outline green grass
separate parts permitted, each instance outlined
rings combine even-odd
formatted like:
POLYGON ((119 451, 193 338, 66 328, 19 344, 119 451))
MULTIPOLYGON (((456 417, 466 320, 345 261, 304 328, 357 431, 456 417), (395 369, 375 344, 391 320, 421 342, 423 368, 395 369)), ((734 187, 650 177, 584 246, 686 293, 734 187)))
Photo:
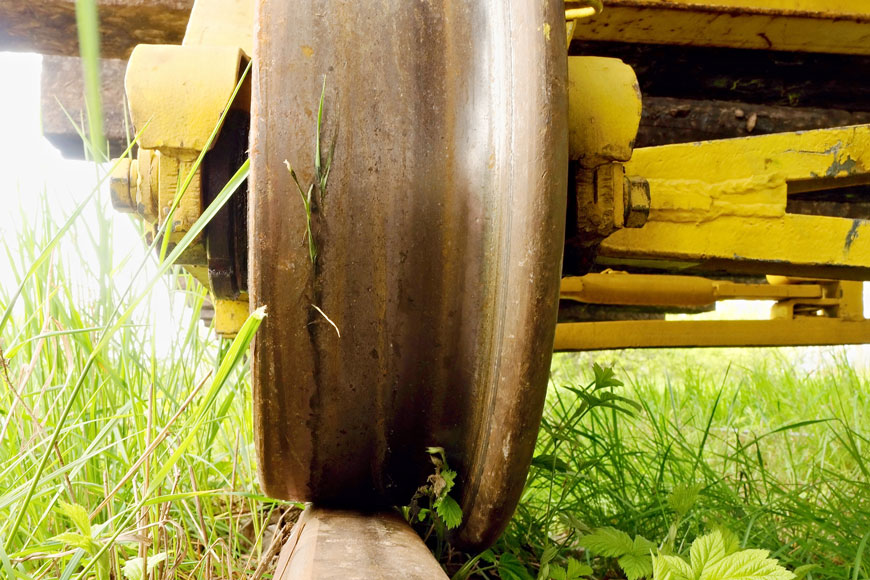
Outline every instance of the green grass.
POLYGON ((109 250, 117 215, 110 215, 104 203, 89 202, 87 217, 54 224, 47 205, 38 222, 22 218, 14 251, 4 237, 4 249, 14 277, 0 282, 0 313, 5 313, 0 342, 5 355, 0 397, 0 577, 41 578, 79 577, 88 565, 101 577, 122 577, 120 569, 134 558, 169 556, 156 570, 167 577, 241 577, 257 569, 285 506, 260 496, 255 480, 249 386, 244 355, 258 319, 254 318, 235 344, 218 342, 201 328, 198 315, 204 299, 203 291, 188 290, 188 308, 176 332, 159 335, 149 329, 154 318, 163 314, 140 307, 150 288, 158 284, 165 293, 168 265, 149 262, 132 293, 113 283, 113 277, 125 264, 109 250), (80 506, 90 515, 90 535, 74 524, 60 502, 80 506), (69 535, 90 536, 92 544, 69 535))
POLYGON ((819 354, 817 349, 709 350, 688 351, 643 351, 555 356, 547 410, 538 443, 538 454, 559 458, 532 470, 522 504, 498 550, 513 552, 534 572, 547 545, 559 546, 561 557, 572 556, 591 565, 598 577, 619 574, 612 559, 596 558, 581 547, 583 535, 595 528, 608 526, 667 545, 669 537, 675 551, 684 553, 693 539, 720 526, 735 533, 744 547, 767 549, 791 569, 807 564, 818 565, 809 573, 816 578, 870 578, 866 538, 870 535, 870 393, 866 379, 852 369, 843 351, 834 351, 825 364, 809 372, 798 367, 805 358, 819 354), (580 387, 594 361, 615 363, 627 385, 611 389, 640 404, 633 415, 606 407, 595 407, 579 421, 570 421, 581 400, 569 387, 580 387), (682 516, 675 511, 672 494, 692 485, 699 495, 682 516), (729 358, 741 361, 741 365, 727 363, 729 358))

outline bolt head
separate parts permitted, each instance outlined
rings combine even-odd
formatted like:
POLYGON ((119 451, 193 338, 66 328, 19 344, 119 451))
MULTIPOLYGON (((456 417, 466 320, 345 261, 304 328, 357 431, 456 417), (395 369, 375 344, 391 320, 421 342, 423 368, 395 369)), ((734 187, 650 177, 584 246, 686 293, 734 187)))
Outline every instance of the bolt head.
POLYGON ((625 214, 624 225, 628 228, 640 228, 647 222, 649 215, 651 200, 649 183, 641 177, 632 176, 625 179, 625 214))

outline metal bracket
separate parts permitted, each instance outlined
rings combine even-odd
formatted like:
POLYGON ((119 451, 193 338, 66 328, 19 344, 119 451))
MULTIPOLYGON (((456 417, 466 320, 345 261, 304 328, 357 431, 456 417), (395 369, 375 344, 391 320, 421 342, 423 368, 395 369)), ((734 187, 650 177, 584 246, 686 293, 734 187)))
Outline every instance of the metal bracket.
MULTIPOLYGON (((241 71, 252 49, 254 3, 250 0, 196 0, 182 45, 139 45, 133 51, 128 64, 125 83, 133 125, 141 130, 138 159, 119 163, 111 181, 112 199, 116 209, 137 214, 142 218, 149 241, 166 219, 179 187, 193 169, 196 160, 205 148, 239 81, 241 71)), ((215 308, 214 328, 219 335, 233 337, 245 319, 248 306, 247 295, 235 290, 228 295, 212 281, 210 265, 212 261, 209 235, 200 236, 178 260, 193 276, 212 291, 215 308)), ((202 213, 208 201, 206 178, 202 175, 205 164, 198 168, 173 215, 169 233, 170 246, 180 240, 202 213)), ((251 97, 248 93, 237 96, 233 109, 249 110, 251 97)))
POLYGON ((870 322, 863 317, 863 283, 851 281, 796 279, 769 277, 766 284, 746 284, 688 276, 648 275, 610 272, 562 279, 561 299, 598 304, 681 308, 711 305, 720 300, 777 300, 771 309, 771 320, 649 320, 565 323, 557 325, 555 351, 637 348, 736 346, 789 346, 870 343, 870 322))
POLYGON ((643 228, 617 230, 600 245, 596 262, 603 267, 632 267, 758 274, 774 274, 849 279, 870 279, 870 221, 826 215, 807 215, 819 210, 807 200, 825 199, 835 205, 845 204, 870 182, 870 126, 849 127, 637 149, 626 167, 626 174, 643 176, 649 184, 651 199, 649 218, 643 228))

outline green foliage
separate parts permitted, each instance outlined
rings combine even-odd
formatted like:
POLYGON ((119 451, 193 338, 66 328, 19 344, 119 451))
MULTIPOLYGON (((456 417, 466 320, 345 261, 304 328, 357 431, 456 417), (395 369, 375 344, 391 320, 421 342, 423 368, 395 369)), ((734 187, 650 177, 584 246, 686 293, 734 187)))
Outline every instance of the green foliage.
POLYGON ((89 515, 85 508, 77 504, 71 504, 61 500, 58 503, 60 509, 71 521, 81 535, 90 539, 92 535, 92 530, 89 515))
POLYGON ((558 575, 569 557, 591 566, 595 577, 621 578, 650 571, 652 552, 666 556, 689 555, 692 540, 717 530, 731 553, 742 546, 765 550, 799 577, 859 580, 870 574, 865 554, 870 546, 848 530, 870 530, 870 486, 864 449, 870 439, 870 389, 864 375, 857 372, 842 353, 814 349, 652 351, 555 355, 547 404, 526 489, 511 525, 494 549, 496 554, 510 552, 541 578, 558 575), (614 529, 625 552, 637 537, 656 541, 657 548, 635 557, 597 555, 583 547, 587 538, 604 528, 614 529), (616 378, 605 361, 615 356, 626 374, 616 378), (808 375, 803 365, 811 365, 816 370, 808 375))
POLYGON ((424 496, 430 499, 430 510, 424 513, 431 514, 432 508, 448 530, 458 527, 462 520, 462 514, 461 507, 449 494, 454 487, 457 473, 448 466, 444 449, 440 447, 429 447, 426 452, 430 454, 431 460, 435 467, 435 472, 429 476, 425 485, 419 488, 417 497, 424 496))
POLYGON ((107 208, 99 192, 81 196, 82 202, 68 219, 55 223, 47 206, 37 219, 21 219, 19 232, 0 240, 11 275, 0 280, 0 532, 0 577, 33 578, 118 578, 135 573, 137 559, 149 552, 148 567, 163 566, 171 577, 236 577, 238 570, 252 573, 266 547, 261 542, 274 503, 257 491, 245 353, 263 312, 255 313, 232 345, 218 341, 201 327, 199 313, 206 295, 187 278, 188 308, 173 307, 172 332, 162 335, 149 328, 155 318, 170 316, 148 307, 151 289, 170 296, 178 274, 172 263, 245 178, 247 165, 217 197, 190 234, 159 263, 143 243, 136 257, 112 255, 113 229, 125 226, 107 208), (8 244, 18 236, 15 252, 8 244))
POLYGON ((550 577, 554 580, 575 580, 592 575, 593 571, 592 567, 573 558, 568 558, 567 563, 565 567, 555 565, 551 567, 549 571, 550 577))
MULTIPOLYGON (((446 547, 447 531, 459 527, 463 517, 461 507, 450 494, 456 484, 457 473, 448 466, 445 450, 441 447, 428 447, 426 450, 434 467, 434 472, 428 476, 426 483, 417 489, 408 506, 403 509, 406 520, 413 525, 425 524, 424 540, 428 541, 434 534, 435 543, 432 547, 436 555, 440 557, 446 547)), ((471 565, 463 574, 471 572, 471 565)))
POLYGON ((498 560, 498 564, 497 568, 499 576, 502 580, 533 580, 526 567, 513 553, 508 552, 501 555, 498 560))
POLYGON ((150 576, 158 565, 165 561, 167 557, 167 552, 161 552, 147 557, 147 575, 146 572, 146 559, 141 557, 132 558, 126 561, 123 568, 124 577, 128 580, 146 580, 146 576, 150 576))
POLYGON ((781 566, 778 561, 769 557, 769 551, 750 549, 729 552, 729 546, 719 531, 709 534, 698 538, 692 543, 689 562, 678 556, 661 555, 653 557, 653 579, 658 580, 793 580, 796 575, 781 566))
POLYGON ((654 543, 637 534, 633 539, 626 533, 611 527, 597 528, 591 533, 580 538, 579 544, 594 554, 606 557, 615 558, 628 579, 633 580, 649 576, 652 572, 651 552, 657 547, 654 543))
POLYGON ((435 502, 436 511, 438 515, 442 520, 448 529, 456 528, 461 524, 462 518, 462 511, 460 506, 450 495, 445 495, 435 502))

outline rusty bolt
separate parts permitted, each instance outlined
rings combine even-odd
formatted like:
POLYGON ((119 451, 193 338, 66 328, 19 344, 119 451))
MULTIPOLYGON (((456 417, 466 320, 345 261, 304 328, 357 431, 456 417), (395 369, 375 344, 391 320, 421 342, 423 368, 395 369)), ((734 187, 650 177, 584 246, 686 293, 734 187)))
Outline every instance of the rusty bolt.
POLYGON ((112 204, 115 210, 126 213, 132 213, 136 212, 136 205, 133 200, 134 196, 133 190, 134 184, 131 188, 131 160, 128 158, 117 160, 110 176, 110 193, 112 204))
POLYGON ((628 228, 640 228, 646 223, 649 215, 651 200, 649 184, 645 178, 635 176, 625 177, 625 187, 624 191, 625 205, 625 214, 624 225, 628 228))

